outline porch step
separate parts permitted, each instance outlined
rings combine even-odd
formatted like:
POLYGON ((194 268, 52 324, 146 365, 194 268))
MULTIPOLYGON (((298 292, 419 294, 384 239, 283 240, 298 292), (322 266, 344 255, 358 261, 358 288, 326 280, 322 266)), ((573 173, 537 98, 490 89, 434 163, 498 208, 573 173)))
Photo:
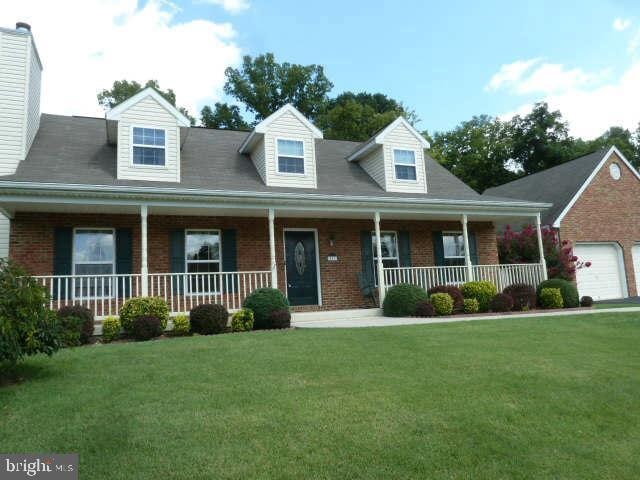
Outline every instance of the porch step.
POLYGON ((361 319, 381 317, 383 316, 382 309, 378 308, 365 308, 361 309, 334 310, 292 313, 292 323, 297 324, 301 324, 307 322, 324 321, 322 320, 333 321, 338 320, 361 319))

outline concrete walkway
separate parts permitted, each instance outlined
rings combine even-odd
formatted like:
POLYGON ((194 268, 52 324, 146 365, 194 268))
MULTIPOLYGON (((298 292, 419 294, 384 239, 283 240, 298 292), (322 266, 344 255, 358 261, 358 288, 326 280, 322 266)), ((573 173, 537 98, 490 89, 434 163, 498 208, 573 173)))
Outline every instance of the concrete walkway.
POLYGON ((309 314, 294 314, 291 325, 298 328, 345 328, 378 327, 405 325, 429 324, 501 319, 506 320, 514 320, 524 318, 581 315, 588 315, 606 313, 640 312, 640 306, 634 307, 593 309, 559 310, 548 312, 520 313, 493 315, 489 314, 481 315, 463 315, 447 317, 433 317, 425 318, 411 317, 395 318, 381 316, 380 309, 370 309, 370 315, 361 315, 350 318, 342 312, 315 312, 306 319, 303 315, 309 314))

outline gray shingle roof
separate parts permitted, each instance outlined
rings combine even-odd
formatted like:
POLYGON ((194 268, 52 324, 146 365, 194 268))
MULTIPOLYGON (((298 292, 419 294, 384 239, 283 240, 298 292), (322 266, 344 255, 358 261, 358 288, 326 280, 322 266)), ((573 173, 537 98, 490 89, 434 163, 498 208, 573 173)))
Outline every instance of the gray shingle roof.
POLYGON ((181 153, 181 183, 175 183, 132 180, 117 180, 116 175, 116 147, 107 143, 105 120, 98 118, 76 117, 43 114, 39 131, 27 157, 19 166, 15 174, 1 177, 0 180, 114 186, 150 186, 257 192, 291 192, 329 194, 344 194, 358 196, 429 198, 449 200, 505 200, 491 197, 482 197, 430 157, 426 155, 426 164, 428 183, 428 194, 386 192, 356 163, 347 161, 345 157, 357 147, 357 142, 326 140, 316 140, 318 189, 303 189, 276 187, 268 187, 263 183, 250 159, 236 151, 249 132, 198 128, 191 128, 181 153))
POLYGON ((487 189, 483 195, 522 199, 531 201, 553 203, 552 207, 542 213, 542 223, 547 224, 552 224, 577 192, 606 154, 611 147, 605 147, 589 154, 548 169, 493 188, 487 189))

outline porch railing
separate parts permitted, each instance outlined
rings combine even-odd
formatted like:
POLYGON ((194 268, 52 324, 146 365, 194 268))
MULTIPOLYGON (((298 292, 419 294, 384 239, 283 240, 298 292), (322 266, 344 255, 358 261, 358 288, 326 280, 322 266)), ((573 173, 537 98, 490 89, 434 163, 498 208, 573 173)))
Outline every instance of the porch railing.
MULTIPOLYGON (((454 285, 458 286, 470 280, 468 267, 464 266, 429 266, 427 267, 408 267, 384 268, 385 287, 389 288, 400 283, 409 283, 421 286, 426 290, 439 285, 454 285)), ((541 264, 509 264, 507 265, 473 265, 471 271, 473 280, 492 281, 501 292, 506 286, 515 283, 525 283, 536 287, 544 278, 541 264)))
MULTIPOLYGON (((248 295, 256 289, 270 285, 270 271, 250 271, 244 272, 189 273, 156 273, 148 274, 148 296, 159 296, 167 302, 171 314, 186 313, 193 307, 202 303, 221 303, 229 310, 239 309, 248 295)), ((111 315, 118 315, 123 304, 130 298, 143 296, 142 278, 141 274, 118 275, 54 275, 33 277, 46 288, 50 295, 49 308, 58 309, 67 305, 82 305, 93 311, 96 318, 101 319, 111 315)))

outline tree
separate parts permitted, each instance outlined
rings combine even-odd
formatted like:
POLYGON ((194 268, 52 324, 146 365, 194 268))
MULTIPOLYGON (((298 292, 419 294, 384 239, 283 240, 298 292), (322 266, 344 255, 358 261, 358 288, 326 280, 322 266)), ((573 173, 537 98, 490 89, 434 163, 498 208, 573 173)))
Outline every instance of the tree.
POLYGON ((254 57, 244 56, 242 65, 239 69, 228 67, 225 72, 226 80, 224 87, 225 92, 244 104, 246 110, 253 114, 256 121, 260 121, 286 104, 291 102, 303 115, 312 120, 319 114, 327 100, 327 95, 333 85, 325 75, 323 67, 319 65, 303 65, 287 63, 277 63, 272 52, 254 57))
POLYGON ((212 128, 231 129, 242 130, 249 129, 249 124, 243 119, 238 106, 225 103, 216 102, 213 111, 210 106, 205 106, 201 111, 201 123, 203 127, 212 128))
MULTIPOLYGON (((490 187, 499 185, 517 178, 516 172, 510 167, 512 146, 509 125, 495 118, 482 114, 462 123, 451 131, 445 132, 436 132, 431 140, 430 154, 455 175, 477 191, 481 192, 490 187)), ((423 133, 428 139, 428 132, 423 133)))
POLYGON ((608 147, 615 145, 622 153, 633 165, 638 166, 639 162, 638 153, 638 147, 637 140, 629 130, 619 126, 615 126, 609 128, 605 133, 589 143, 592 151, 604 147, 608 147))
MULTIPOLYGON (((138 81, 118 80, 113 83, 111 89, 103 89, 97 96, 98 102, 106 110, 110 109, 126 100, 142 90, 149 87, 153 88, 172 105, 176 107, 176 96, 172 88, 165 91, 161 89, 157 80, 148 80, 143 87, 138 81)), ((192 125, 195 125, 195 120, 183 106, 177 109, 189 119, 192 125)))
POLYGON ((562 114, 558 111, 549 112, 547 102, 535 103, 531 112, 523 117, 516 115, 510 123, 510 128, 512 140, 512 158, 523 171, 525 175, 538 172, 560 164, 572 158, 574 153, 574 142, 568 133, 568 124, 562 120, 562 114))
POLYGON ((399 102, 381 93, 372 94, 365 92, 360 93, 344 92, 335 98, 328 101, 316 121, 317 126, 323 130, 325 138, 358 141, 365 141, 376 132, 390 123, 399 116, 403 116, 412 124, 418 121, 417 115, 412 111, 407 109, 399 102))

